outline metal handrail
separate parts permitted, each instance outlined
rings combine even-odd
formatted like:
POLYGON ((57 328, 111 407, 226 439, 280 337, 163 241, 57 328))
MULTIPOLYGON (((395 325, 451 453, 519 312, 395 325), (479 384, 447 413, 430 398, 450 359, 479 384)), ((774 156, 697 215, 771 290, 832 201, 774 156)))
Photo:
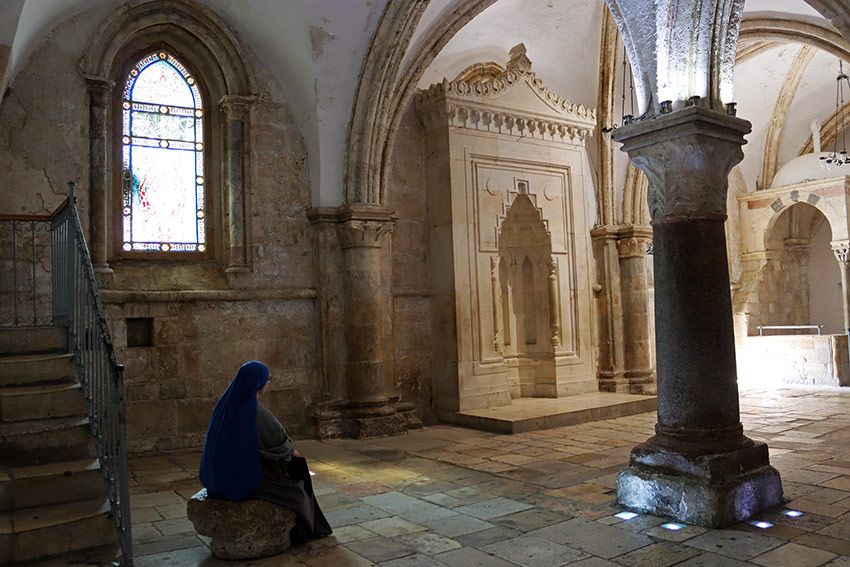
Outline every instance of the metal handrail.
POLYGON ((69 183, 69 196, 67 201, 50 220, 51 228, 53 302, 53 324, 69 327, 69 346, 74 355, 79 377, 86 400, 91 429, 96 441, 97 452, 108 487, 110 504, 118 532, 123 566, 132 567, 132 544, 123 383, 123 366, 117 362, 108 328, 100 301, 97 282, 77 209, 74 183, 69 183))
POLYGON ((812 329, 817 330, 817 335, 822 335, 823 325, 759 325, 757 327, 760 336, 763 336, 763 330, 797 330, 812 329))

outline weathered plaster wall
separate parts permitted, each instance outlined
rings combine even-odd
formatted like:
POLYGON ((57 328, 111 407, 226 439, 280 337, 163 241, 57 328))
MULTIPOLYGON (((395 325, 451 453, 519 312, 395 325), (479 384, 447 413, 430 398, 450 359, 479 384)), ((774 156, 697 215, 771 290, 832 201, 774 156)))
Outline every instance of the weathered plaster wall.
MULTIPOLYGON (((321 395, 313 275, 313 253, 306 213, 311 201, 306 147, 280 88, 259 59, 243 44, 244 52, 255 70, 258 96, 250 118, 249 158, 249 233, 253 270, 228 283, 218 262, 115 262, 113 287, 102 294, 119 361, 125 364, 128 444, 133 451, 200 445, 215 400, 243 361, 257 357, 271 365, 272 379, 265 401, 295 434, 311 434, 310 412, 321 395), (125 318, 153 317, 153 347, 127 347, 125 318)), ((88 97, 77 66, 95 28, 109 11, 96 7, 59 26, 37 47, 11 85, 11 92, 0 107, 0 200, 3 212, 48 212, 61 202, 66 180, 77 180, 82 221, 88 219, 88 97)))

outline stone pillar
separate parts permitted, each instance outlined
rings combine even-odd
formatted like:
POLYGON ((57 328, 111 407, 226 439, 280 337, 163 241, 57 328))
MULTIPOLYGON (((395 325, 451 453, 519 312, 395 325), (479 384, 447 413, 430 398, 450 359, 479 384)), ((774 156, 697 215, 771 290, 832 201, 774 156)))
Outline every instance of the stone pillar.
POLYGON ((646 173, 650 182, 648 197, 653 226, 658 407, 657 434, 632 450, 629 468, 622 472, 618 481, 618 501, 627 507, 661 516, 671 516, 690 524, 717 527, 733 524, 782 502, 782 487, 778 472, 770 466, 767 445, 745 437, 740 422, 734 340, 724 226, 728 173, 742 158, 743 135, 751 131, 749 122, 695 105, 617 129, 615 135, 636 166, 646 173))
POLYGON ((623 386, 615 390, 636 394, 656 394, 655 373, 652 367, 650 349, 648 281, 646 265, 647 249, 652 241, 652 231, 651 227, 627 226, 619 231, 617 246, 620 262, 621 288, 624 344, 623 348, 624 362, 623 386))
POLYGON ((590 230, 597 267, 598 288, 596 301, 598 320, 599 355, 597 377, 601 391, 616 391, 624 382, 623 324, 621 314, 620 271, 616 242, 617 232, 615 227, 599 226, 590 230))
POLYGON ((89 169, 90 244, 91 258, 100 286, 110 287, 112 271, 108 264, 109 223, 108 216, 110 178, 108 172, 108 136, 107 113, 114 82, 103 77, 87 76, 86 80, 89 97, 89 138, 90 142, 89 169))
POLYGON ((226 273, 231 274, 249 271, 248 254, 246 243, 246 218, 245 125, 251 105, 256 97, 250 96, 226 95, 219 102, 219 106, 224 115, 224 144, 223 179, 225 190, 224 204, 226 221, 225 240, 224 244, 226 273))
POLYGON ((346 346, 345 374, 345 391, 343 399, 331 399, 317 415, 320 437, 372 437, 397 434, 420 424, 410 404, 400 404, 390 363, 391 345, 386 333, 387 306, 392 305, 392 292, 384 256, 389 253, 390 239, 395 219, 391 212, 381 207, 365 205, 350 205, 337 212, 337 229, 342 258, 344 298, 344 314, 342 320, 346 346))
POLYGON ((840 268, 843 304, 844 328, 846 333, 850 334, 850 279, 848 269, 848 260, 850 260, 850 243, 846 242, 833 242, 832 247, 840 268))

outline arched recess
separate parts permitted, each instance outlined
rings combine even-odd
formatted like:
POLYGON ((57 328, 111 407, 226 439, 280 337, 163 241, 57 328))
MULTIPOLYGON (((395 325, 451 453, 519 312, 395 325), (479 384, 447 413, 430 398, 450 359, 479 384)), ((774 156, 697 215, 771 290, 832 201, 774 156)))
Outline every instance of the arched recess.
POLYGON ((101 278, 109 283, 112 233, 112 198, 120 185, 120 168, 116 163, 116 123, 120 122, 120 91, 129 68, 141 54, 160 48, 168 49, 189 66, 202 82, 209 105, 209 184, 211 188, 211 255, 230 273, 246 271, 250 265, 248 234, 248 154, 245 147, 250 125, 249 114, 255 88, 254 74, 233 33, 215 14, 186 0, 152 0, 123 8, 103 23, 95 34, 80 64, 80 70, 87 83, 89 98, 91 237, 92 260, 101 278))

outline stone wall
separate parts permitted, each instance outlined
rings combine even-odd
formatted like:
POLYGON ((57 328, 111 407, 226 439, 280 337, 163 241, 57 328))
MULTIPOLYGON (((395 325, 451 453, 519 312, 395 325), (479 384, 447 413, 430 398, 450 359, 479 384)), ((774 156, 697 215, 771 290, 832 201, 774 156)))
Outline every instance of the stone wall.
POLYGON ((843 335, 786 336, 756 336, 743 338, 737 349, 738 373, 740 383, 751 386, 767 386, 783 384, 792 384, 826 386, 850 386, 850 364, 848 360, 847 336, 843 335))
POLYGON ((392 155, 390 179, 389 205, 397 216, 392 238, 393 306, 393 363, 395 380, 398 385, 403 401, 414 403, 426 421, 433 420, 431 409, 431 294, 428 271, 428 231, 425 174, 424 135, 411 103, 402 120, 392 155))
MULTIPOLYGON (((272 379, 265 402, 297 436, 313 434, 312 409, 323 393, 319 369, 312 248, 307 218, 310 196, 306 149, 279 86, 264 69, 263 62, 242 45, 256 76, 257 98, 250 113, 249 208, 247 212, 252 270, 228 281, 217 258, 199 262, 126 260, 111 263, 115 278, 103 297, 119 361, 125 364, 128 442, 131 450, 142 451, 200 445, 215 400, 243 361, 256 357, 271 365, 272 379), (126 318, 152 318, 151 346, 127 347, 126 318)), ((99 6, 69 20, 49 35, 18 74, 0 108, 0 200, 3 212, 46 213, 61 203, 66 180, 77 180, 81 219, 88 230, 88 98, 78 65, 95 29, 111 10, 99 6)))

